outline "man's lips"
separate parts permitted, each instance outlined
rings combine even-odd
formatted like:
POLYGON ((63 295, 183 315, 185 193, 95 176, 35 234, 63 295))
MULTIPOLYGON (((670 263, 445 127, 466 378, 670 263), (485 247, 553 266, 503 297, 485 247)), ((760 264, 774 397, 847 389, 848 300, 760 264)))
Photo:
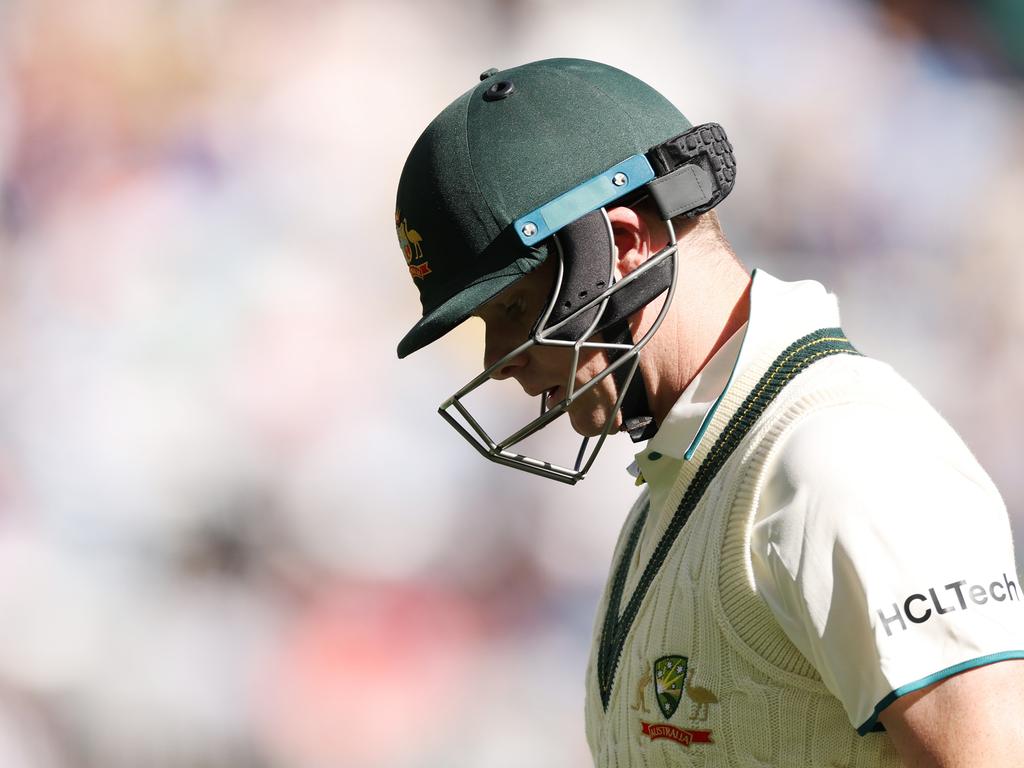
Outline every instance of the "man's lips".
POLYGON ((555 385, 545 388, 526 386, 524 384, 523 389, 526 394, 531 397, 539 397, 543 398, 546 411, 564 400, 566 396, 566 389, 564 385, 555 385))
POLYGON ((547 389, 544 394, 546 405, 549 408, 558 403, 564 398, 564 388, 560 385, 547 389))

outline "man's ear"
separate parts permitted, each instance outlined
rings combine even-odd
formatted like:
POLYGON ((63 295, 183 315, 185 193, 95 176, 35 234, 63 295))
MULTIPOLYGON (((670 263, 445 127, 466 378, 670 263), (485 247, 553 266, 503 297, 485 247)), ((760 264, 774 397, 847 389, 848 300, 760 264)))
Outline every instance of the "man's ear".
POLYGON ((633 271, 648 259, 651 252, 651 240, 650 233, 642 216, 631 208, 623 206, 606 209, 612 228, 614 242, 617 250, 616 269, 620 278, 633 271))

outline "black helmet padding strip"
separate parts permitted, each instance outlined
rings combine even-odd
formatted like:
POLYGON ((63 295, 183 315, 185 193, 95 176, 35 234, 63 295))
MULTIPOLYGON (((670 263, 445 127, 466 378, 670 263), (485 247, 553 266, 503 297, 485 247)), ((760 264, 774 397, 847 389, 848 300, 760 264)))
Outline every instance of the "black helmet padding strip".
POLYGON ((649 150, 646 155, 657 177, 646 186, 658 208, 662 219, 667 220, 683 215, 691 217, 704 213, 714 207, 730 193, 735 183, 736 164, 732 147, 720 125, 708 123, 696 127, 649 150))
MULTIPOLYGON (((603 209, 599 209, 566 226, 556 236, 562 253, 563 273, 559 294, 547 324, 549 328, 566 318, 597 295, 606 290, 609 276, 613 274, 614 245, 603 209)), ((671 260, 666 260, 608 297, 607 306, 594 332, 605 330, 615 324, 622 322, 669 288, 674 270, 671 260)), ((550 337, 559 340, 578 340, 594 322, 601 305, 596 306, 570 321, 550 337)))
MULTIPOLYGON (((563 227, 554 237, 559 242, 554 252, 560 252, 562 257, 562 277, 558 296, 547 323, 547 327, 552 327, 571 315, 598 295, 606 291, 613 274, 614 245, 610 227, 601 208, 563 227)), ((601 303, 578 315, 549 337, 558 340, 578 341, 594 323, 601 309, 601 303)))

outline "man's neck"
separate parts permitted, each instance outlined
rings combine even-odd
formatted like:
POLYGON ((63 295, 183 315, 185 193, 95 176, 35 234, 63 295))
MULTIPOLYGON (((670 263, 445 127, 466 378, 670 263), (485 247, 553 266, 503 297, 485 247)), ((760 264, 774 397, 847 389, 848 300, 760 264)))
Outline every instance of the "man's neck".
POLYGON ((713 269, 703 270, 695 268, 680 271, 675 298, 664 323, 642 354, 641 362, 652 414, 659 425, 688 386, 719 349, 747 322, 750 312, 750 275, 738 264, 724 267, 720 264, 713 269))

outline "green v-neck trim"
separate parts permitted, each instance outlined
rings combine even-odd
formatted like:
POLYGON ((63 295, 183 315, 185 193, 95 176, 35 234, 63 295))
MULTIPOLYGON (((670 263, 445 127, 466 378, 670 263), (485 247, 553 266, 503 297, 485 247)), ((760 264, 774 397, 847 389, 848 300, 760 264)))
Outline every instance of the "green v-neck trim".
POLYGON ((674 514, 645 567, 634 590, 620 615, 620 607, 631 562, 649 511, 649 504, 637 517, 614 572, 599 644, 597 666, 598 685, 604 710, 608 707, 618 664, 625 642, 643 600, 686 522, 719 471, 754 424, 785 386, 800 373, 817 360, 836 354, 859 354, 839 327, 816 330, 794 342, 775 359, 724 427, 697 470, 674 514))

